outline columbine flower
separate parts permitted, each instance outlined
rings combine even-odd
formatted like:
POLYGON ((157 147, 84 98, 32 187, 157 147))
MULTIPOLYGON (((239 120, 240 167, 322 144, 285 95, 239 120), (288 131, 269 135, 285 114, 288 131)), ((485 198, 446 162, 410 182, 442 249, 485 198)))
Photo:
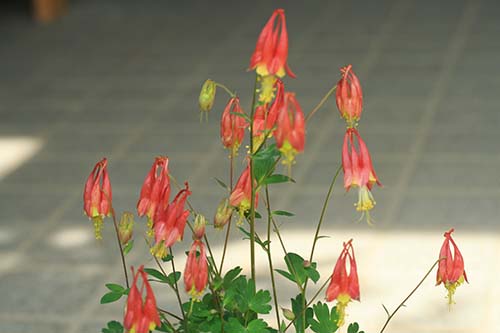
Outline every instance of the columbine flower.
POLYGON ((93 220, 95 231, 95 235, 96 239, 102 239, 102 233, 103 217, 112 215, 112 189, 107 170, 107 159, 104 158, 96 164, 89 176, 86 182, 83 195, 84 205, 84 211, 87 216, 93 220))
POLYGON ((157 157, 145 179, 142 187, 139 200, 137 204, 137 210, 140 217, 146 215, 148 219, 147 226, 148 224, 148 235, 152 237, 152 230, 154 222, 154 218, 158 207, 163 203, 168 203, 170 192, 170 182, 168 168, 168 158, 164 156, 157 157))
POLYGON ((345 314, 345 310, 348 304, 352 300, 360 301, 360 293, 356 262, 351 238, 347 243, 343 244, 343 249, 335 265, 328 288, 326 292, 326 301, 331 302, 329 301, 337 300, 337 312, 339 316, 337 325, 340 327, 344 324, 345 314), (349 273, 347 273, 346 262, 349 258, 349 273))
POLYGON ((304 150, 305 142, 305 122, 304 115, 294 93, 286 92, 284 96, 284 101, 277 118, 276 123, 276 129, 274 133, 277 145, 284 158, 285 159, 281 162, 289 167, 294 163, 296 155, 304 150))
POLYGON ((158 326, 161 326, 161 324, 156 304, 155 296, 144 271, 144 266, 140 266, 139 270, 135 273, 134 280, 128 295, 124 318, 124 327, 126 333, 147 333, 153 330, 158 326), (143 283, 140 289, 138 288, 137 283, 140 275, 143 283), (142 293, 144 288, 146 289, 146 294, 144 302, 143 300, 142 293))
POLYGON ((352 70, 352 65, 349 65, 340 69, 342 76, 337 84, 336 93, 336 103, 341 115, 346 121, 348 123, 348 127, 355 127, 362 113, 363 99, 361 86, 357 77, 352 70))
POLYGON ((229 203, 229 199, 225 197, 219 204, 216 211, 214 218, 214 227, 217 229, 222 229, 230 220, 234 209, 233 208, 229 203))
POLYGON ((220 133, 223 145, 231 151, 231 157, 236 156, 238 149, 242 142, 244 137, 245 129, 248 125, 244 117, 244 113, 240 106, 239 102, 239 98, 233 96, 229 101, 225 108, 222 115, 220 133), (241 116, 236 115, 241 113, 241 116))
POLYGON ((166 256, 168 247, 170 247, 178 241, 182 240, 187 219, 190 212, 184 208, 187 198, 191 193, 187 181, 185 184, 185 189, 181 190, 176 196, 173 201, 164 208, 160 206, 155 216, 154 231, 155 244, 151 249, 151 253, 157 257, 162 258, 166 256))
POLYGON ((454 302, 452 298, 455 292, 457 287, 461 285, 464 281, 468 282, 464 267, 464 260, 456 244, 451 235, 454 230, 453 228, 446 232, 444 234, 445 239, 441 248, 439 256, 440 261, 438 267, 436 285, 443 284, 448 291, 448 295, 447 296, 450 308, 454 302), (450 248, 450 247, 450 242, 453 247, 453 255, 450 248))
MULTIPOLYGON (((250 165, 249 163, 240 176, 230 196, 229 200, 230 206, 237 207, 240 215, 238 222, 239 225, 243 222, 243 218, 246 212, 250 209, 251 205, 251 192, 250 165)), ((257 189, 255 189, 255 201, 254 199, 255 208, 257 208, 258 200, 258 196, 257 189)), ((257 186, 256 181, 254 181, 254 185, 257 186)))
POLYGON ((204 244, 199 240, 195 240, 192 245, 187 258, 184 274, 184 278, 185 290, 194 298, 199 298, 202 294, 207 284, 208 280, 208 266, 204 244), (198 248, 199 250, 199 256, 198 253, 198 248))
POLYGON ((362 212, 367 218, 368 223, 371 224, 369 211, 374 208, 376 203, 370 191, 374 183, 381 185, 374 171, 369 151, 366 145, 355 128, 348 128, 345 133, 342 154, 342 165, 344 173, 344 186, 347 191, 353 186, 359 188, 358 197, 358 203, 355 205, 357 210, 362 212), (357 140, 358 149, 354 142, 357 140))
POLYGON ((295 77, 294 73, 292 72, 287 63, 288 51, 288 38, 286 24, 285 14, 283 9, 276 9, 262 30, 257 41, 255 50, 250 61, 250 69, 256 69, 257 74, 264 77, 270 75, 282 77, 285 75, 285 72, 292 77, 295 77))

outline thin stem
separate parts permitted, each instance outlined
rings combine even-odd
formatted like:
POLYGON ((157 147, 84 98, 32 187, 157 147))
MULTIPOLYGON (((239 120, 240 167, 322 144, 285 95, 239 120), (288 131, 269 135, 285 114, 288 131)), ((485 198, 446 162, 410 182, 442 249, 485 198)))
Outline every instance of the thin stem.
MULTIPOLYGON (((174 283, 175 287, 174 289, 180 308, 182 313, 185 331, 186 332, 188 332, 186 315, 183 308, 178 286, 177 279, 174 279, 174 283)), ((174 260, 174 259, 173 255, 171 260, 170 260, 172 268, 172 270, 175 276, 176 270, 174 260)), ((169 247, 169 253, 172 254, 172 249, 173 248, 169 247)), ((155 259, 161 268, 161 265, 156 257, 155 258, 155 259)), ((161 271, 165 274, 163 270, 161 271)))
POLYGON ((306 122, 324 105, 328 99, 335 91, 337 87, 337 85, 334 85, 326 94, 320 101, 313 110, 308 113, 305 119, 306 122))
POLYGON ((343 166, 339 166, 336 172, 333 177, 323 205, 319 221, 316 230, 310 255, 309 261, 312 262, 316 245, 321 227, 324 219, 329 202, 331 195, 332 195, 334 186, 336 182, 336 180, 343 166))
POLYGON ((266 184, 265 188, 265 192, 267 205, 268 222, 267 227, 267 254, 269 265, 271 279, 272 285, 272 289, 277 321, 277 327, 279 327, 281 322, 279 313, 279 309, 277 297, 277 290, 275 281, 273 264, 272 260, 271 249, 271 233, 272 215, 271 211, 269 193, 268 187, 266 184))
POLYGON ((157 308, 159 312, 161 312, 174 318, 180 321, 181 320, 182 320, 184 319, 175 314, 166 310, 159 308, 157 308))
MULTIPOLYGON (((165 321, 171 328, 174 333, 178 331, 174 328, 174 327, 172 323, 165 317, 167 316, 162 316, 162 317, 165 321)), ((164 314, 173 315, 167 311, 163 310, 159 308, 157 308, 158 311, 164 314)), ((183 318, 179 318, 180 321, 183 318)))
POLYGON ((385 329, 388 325, 391 320, 401 307, 403 307, 406 302, 417 290, 423 283, 433 270, 438 263, 445 258, 441 258, 437 260, 434 263, 424 276, 411 292, 408 295, 398 306, 388 317, 381 330, 380 329, 380 333, 384 332, 385 329))
POLYGON ((116 216, 114 208, 112 207, 111 209, 112 217, 116 235, 119 248, 121 257, 122 265, 123 267, 125 280, 127 288, 130 288, 129 283, 127 269, 124 252, 123 253, 123 248, 120 240, 119 233, 118 225, 116 220, 116 216))
POLYGON ((231 97, 235 97, 236 95, 236 93, 232 92, 228 87, 223 84, 216 82, 215 81, 216 86, 221 88, 225 90, 231 97))
MULTIPOLYGON (((227 247, 229 239, 230 232, 232 219, 232 215, 231 215, 228 222, 225 238, 220 266, 219 271, 222 273, 223 266, 227 249, 227 247)), ((229 192, 231 193, 233 189, 233 182, 234 162, 234 158, 232 153, 230 156, 230 190, 229 192)))
MULTIPOLYGON (((250 220, 250 245, 251 267, 251 273, 252 279, 256 284, 255 258, 255 194, 254 171, 253 160, 254 159, 250 158, 250 170, 251 192, 250 220)), ((258 76, 256 75, 255 77, 251 109, 250 118, 250 153, 252 153, 254 144, 253 139, 254 113, 256 101, 258 76)))

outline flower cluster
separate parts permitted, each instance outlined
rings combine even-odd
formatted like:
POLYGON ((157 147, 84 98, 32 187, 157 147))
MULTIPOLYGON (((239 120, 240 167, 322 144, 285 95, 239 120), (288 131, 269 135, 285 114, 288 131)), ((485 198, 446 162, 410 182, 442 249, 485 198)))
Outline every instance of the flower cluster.
POLYGON ((374 208, 376 203, 371 192, 373 184, 382 185, 377 177, 372 164, 371 156, 365 143, 362 139, 357 128, 359 120, 361 116, 363 104, 363 99, 361 86, 359 80, 352 69, 352 64, 341 68, 341 78, 337 84, 336 97, 336 102, 341 115, 345 119, 347 126, 342 151, 342 168, 344 172, 344 186, 347 192, 352 187, 358 187, 358 201, 355 205, 356 209, 362 213, 360 220, 365 216, 369 225, 372 221, 370 214, 370 210, 374 208))

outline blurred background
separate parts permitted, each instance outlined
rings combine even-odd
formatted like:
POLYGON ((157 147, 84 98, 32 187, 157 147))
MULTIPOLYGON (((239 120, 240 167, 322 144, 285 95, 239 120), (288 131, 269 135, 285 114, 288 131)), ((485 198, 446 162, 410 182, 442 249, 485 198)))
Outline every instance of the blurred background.
MULTIPOLYGON (((384 187, 373 190, 377 205, 372 214, 375 226, 355 222, 359 217, 353 206, 358 193, 344 191, 339 180, 321 234, 332 237, 320 240, 316 255, 323 278, 329 277, 344 240, 354 238, 361 284, 361 302, 350 303, 347 321, 358 321, 365 332, 378 332, 386 316, 381 303, 392 309, 406 296, 437 258, 445 230, 455 226, 455 239, 463 254, 470 284, 459 287, 452 311, 448 311, 445 288, 434 286, 434 272, 385 332, 500 332, 500 288, 496 280, 500 273, 499 217, 500 213, 500 126, 499 3, 494 0, 415 1, 411 0, 359 1, 125 1, 79 0, 57 1, 56 10, 44 7, 52 1, 0 1, 0 300, 0 332, 99 332, 108 320, 122 320, 124 300, 108 305, 99 305, 99 298, 105 293, 104 282, 124 283, 110 219, 105 221, 104 241, 94 240, 92 224, 82 213, 82 186, 95 163, 104 156, 108 157, 116 211, 134 210, 142 182, 156 155, 169 155, 171 173, 180 181, 188 180, 192 189, 192 205, 210 219, 225 193, 212 177, 227 180, 228 158, 220 143, 218 124, 227 97, 221 89, 207 123, 200 123, 197 100, 202 82, 209 77, 237 91, 248 110, 255 74, 246 71, 259 32, 275 7, 286 9, 290 45, 288 62, 298 79, 284 79, 288 90, 295 91, 305 113, 312 109, 339 78, 339 67, 352 64, 363 86, 365 105, 359 129, 371 152, 376 171, 384 187)), ((332 98, 308 124, 306 149, 292 169, 296 184, 275 185, 272 190, 273 208, 295 212, 295 218, 279 218, 287 248, 308 257, 313 235, 330 179, 339 165, 344 126, 332 98)), ((239 232, 232 233, 226 268, 238 264, 249 271, 248 243, 239 232)), ((137 240, 127 264, 154 266, 142 239, 145 221, 137 220, 137 240)), ((294 286, 278 276, 279 304, 290 308, 289 299, 296 294, 294 286)), ((165 289, 157 289, 161 307, 177 312, 174 295, 165 289)), ((259 287, 269 287, 265 257, 261 252, 258 279, 259 287)), ((224 233, 209 232, 216 254, 220 252, 224 233)), ((180 269, 191 237, 186 235, 184 244, 176 246, 180 269)), ((280 261, 283 255, 273 241, 273 256, 280 261)))

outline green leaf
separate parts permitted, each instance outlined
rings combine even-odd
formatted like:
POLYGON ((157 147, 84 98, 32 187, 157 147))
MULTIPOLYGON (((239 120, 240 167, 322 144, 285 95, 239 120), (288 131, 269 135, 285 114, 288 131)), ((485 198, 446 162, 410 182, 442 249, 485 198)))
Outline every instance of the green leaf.
POLYGON ((162 258, 163 263, 164 262, 168 262, 172 260, 173 258, 174 257, 170 254, 167 254, 166 256, 162 258))
POLYGON ((279 174, 274 174, 264 178, 261 183, 262 185, 277 184, 275 183, 296 182, 290 177, 285 175, 279 174))
POLYGON ((230 190, 229 188, 223 181, 216 177, 214 177, 214 178, 218 184, 226 190, 228 191, 230 190))
POLYGON ((271 212, 273 213, 271 214, 275 215, 291 217, 295 215, 296 214, 286 211, 280 210, 276 210, 271 212))
POLYGON ((117 284, 109 283, 105 285, 110 291, 118 293, 122 293, 122 294, 127 290, 122 286, 117 284))
POLYGON ((307 267, 305 267, 305 270, 308 277, 315 283, 320 279, 320 275, 316 268, 316 263, 312 263, 311 266, 307 267))
POLYGON ((167 276, 167 281, 166 281, 169 285, 174 286, 180 278, 181 276, 181 272, 176 271, 171 273, 167 276))
POLYGON ((134 240, 130 240, 125 246, 123 249, 124 256, 125 255, 127 255, 132 249, 134 244, 134 240))
POLYGON ((123 293, 111 292, 109 292, 102 296, 101 301, 100 299, 100 304, 105 304, 114 302, 118 300, 122 297, 123 293))
MULTIPOLYGON (((258 235, 256 233, 255 236, 255 242, 259 245, 266 251, 267 251, 267 245, 270 243, 267 241, 262 241, 258 235)), ((242 239, 246 239, 250 240, 251 238, 250 232, 245 230, 242 226, 240 226, 237 228, 247 236, 242 239)))
POLYGON ((227 289, 233 281, 233 280, 237 278, 240 273, 242 272, 242 268, 238 266, 237 266, 226 273, 223 279, 223 287, 227 289))
POLYGON ((265 177, 273 173, 276 163, 276 159, 281 155, 275 144, 272 144, 265 148, 260 150, 256 154, 252 156, 253 164, 253 169, 254 177, 260 185, 265 177))
POLYGON ((295 282, 296 282, 301 285, 305 283, 307 275, 307 273, 304 266, 304 259, 299 255, 291 252, 286 255, 284 260, 285 260, 288 270, 288 271, 293 277, 295 282))
POLYGON ((295 282, 295 278, 288 272, 280 269, 275 269, 275 271, 283 276, 289 280, 293 282, 295 282))
POLYGON ((304 300, 302 294, 298 294, 295 299, 291 299, 292 306, 292 310, 296 318, 293 324, 297 333, 304 333, 303 325, 305 328, 309 327, 309 323, 313 316, 313 311, 310 307, 305 310, 305 315, 306 321, 304 325, 303 322, 304 300))
POLYGON ((117 321, 111 321, 107 323, 107 327, 106 328, 102 328, 101 332, 104 333, 123 333, 124 329, 121 323, 117 321))
POLYGON ((246 333, 245 328, 236 318, 232 317, 231 317, 225 325, 225 327, 224 327, 226 332, 237 333, 246 333))
POLYGON ((246 332, 251 333, 268 333, 269 331, 267 328, 268 325, 261 319, 253 319, 248 325, 246 329, 246 332))
POLYGON ((352 323, 348 326, 348 328, 347 332, 350 333, 364 333, 364 331, 359 331, 359 324, 356 322, 352 323))
POLYGON ((319 302, 313 306, 314 315, 316 319, 311 318, 309 322, 312 330, 317 333, 328 333, 335 332, 338 328, 337 323, 339 318, 335 307, 330 311, 327 304, 323 304, 322 302, 319 302))
POLYGON ((253 311, 257 313, 263 314, 267 314, 271 311, 272 307, 268 304, 271 300, 271 296, 268 290, 260 290, 250 299, 249 300, 249 308, 253 311))
POLYGON ((147 268, 143 270, 147 273, 147 274, 160 280, 160 282, 168 283, 169 282, 167 277, 161 272, 155 269, 151 268, 147 268))

